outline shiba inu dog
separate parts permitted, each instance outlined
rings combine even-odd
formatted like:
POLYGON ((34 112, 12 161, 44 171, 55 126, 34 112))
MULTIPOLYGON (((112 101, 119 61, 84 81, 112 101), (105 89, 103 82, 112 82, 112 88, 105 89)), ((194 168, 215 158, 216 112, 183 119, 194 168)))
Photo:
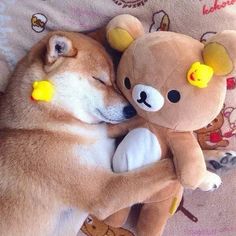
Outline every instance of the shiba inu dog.
POLYGON ((114 152, 114 136, 124 131, 126 123, 118 128, 110 127, 105 123, 115 124, 132 117, 136 113, 133 109, 113 87, 114 76, 112 62, 101 45, 87 36, 78 33, 54 32, 48 35, 33 47, 30 51, 18 64, 11 78, 5 94, 1 97, 0 108, 0 235, 9 236, 39 236, 76 235, 89 213, 102 219, 121 209, 143 201, 171 182, 177 181, 171 160, 167 159, 139 170, 127 173, 115 174, 111 172, 111 159, 114 152), (52 86, 50 100, 43 99, 44 87, 38 92, 38 98, 32 96, 35 82, 39 83, 43 81, 52 86))

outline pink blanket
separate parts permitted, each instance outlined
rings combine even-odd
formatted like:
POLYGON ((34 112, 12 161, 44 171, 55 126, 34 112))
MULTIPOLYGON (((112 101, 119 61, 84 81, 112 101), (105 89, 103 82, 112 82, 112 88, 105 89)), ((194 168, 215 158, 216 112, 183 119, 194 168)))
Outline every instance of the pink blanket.
POLYGON ((4 88, 4 80, 17 62, 34 43, 45 35, 49 30, 61 30, 84 31, 93 30, 106 24, 111 17, 123 13, 129 13, 135 15, 144 23, 146 31, 169 30, 183 33, 194 37, 200 40, 205 41, 216 32, 225 29, 236 29, 236 0, 173 0, 169 1, 163 0, 81 0, 59 0, 55 1, 51 0, 40 0, 36 1, 22 0, 0 0, 0 68, 1 72, 0 79, 4 88))
MULTIPOLYGON (((169 30, 183 33, 191 36, 204 42, 218 31, 226 29, 236 29, 236 0, 156 0, 60 0, 40 0, 36 1, 22 0, 0 0, 0 91, 3 91, 7 83, 7 79, 17 62, 33 44, 45 35, 48 31, 53 30, 89 31, 105 25, 113 16, 123 13, 129 13, 138 17, 143 23, 147 32, 151 32, 159 30, 169 30)), ((165 233, 166 236, 203 236, 207 235, 236 236, 236 206, 233 201, 236 201, 236 185, 234 184, 236 179, 236 172, 232 171, 225 174, 223 186, 217 191, 213 193, 203 193, 198 191, 192 192, 186 192, 184 206, 198 218, 198 222, 195 223, 179 212, 171 219, 165 233)), ((207 130, 205 134, 210 137, 206 144, 221 149, 236 150, 236 82, 235 75, 230 75, 228 79, 228 90, 227 97, 224 108, 217 122, 213 124, 213 128, 207 130)), ((219 168, 223 165, 233 166, 236 162, 235 153, 231 152, 223 157, 219 154, 220 159, 216 162, 211 164, 211 167, 219 168)), ((98 231, 95 230, 85 233, 91 236, 120 235, 116 232, 107 226, 102 225, 97 228, 107 229, 98 231)), ((122 235, 131 235, 128 231, 122 235)), ((130 228, 132 224, 126 226, 130 228)))

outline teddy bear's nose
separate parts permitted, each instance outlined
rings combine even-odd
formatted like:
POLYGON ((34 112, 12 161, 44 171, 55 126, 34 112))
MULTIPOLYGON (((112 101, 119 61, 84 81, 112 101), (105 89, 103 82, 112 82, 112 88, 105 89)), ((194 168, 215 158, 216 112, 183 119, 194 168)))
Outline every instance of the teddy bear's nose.
POLYGON ((135 116, 137 113, 133 106, 129 104, 130 105, 125 106, 123 110, 124 117, 127 119, 129 119, 135 116))
POLYGON ((142 91, 140 94, 140 100, 138 102, 142 103, 143 102, 147 99, 147 95, 146 92, 142 91))

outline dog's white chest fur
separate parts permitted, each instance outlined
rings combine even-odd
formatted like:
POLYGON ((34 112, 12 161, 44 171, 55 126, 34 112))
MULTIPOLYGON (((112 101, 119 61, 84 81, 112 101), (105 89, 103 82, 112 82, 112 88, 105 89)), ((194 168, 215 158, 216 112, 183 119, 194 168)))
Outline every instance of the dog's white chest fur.
POLYGON ((149 130, 145 128, 138 128, 129 132, 117 148, 113 158, 113 168, 115 172, 123 172, 132 170, 160 160, 162 152, 161 147, 157 138, 155 134, 154 134, 149 130))
POLYGON ((108 169, 111 169, 111 164, 115 149, 115 140, 113 139, 105 138, 105 137, 98 140, 94 143, 87 145, 78 145, 77 150, 76 148, 77 154, 80 158, 80 160, 87 165, 94 165, 108 169))
MULTIPOLYGON (((105 135, 100 135, 102 136, 93 143, 85 145, 80 144, 75 147, 76 156, 81 163, 87 166, 98 166, 102 168, 111 169, 111 165, 112 159, 115 149, 115 140, 109 138, 105 135)), ((55 232, 57 232, 52 235, 62 236, 63 235, 76 235, 89 213, 84 211, 80 209, 75 209, 69 208, 64 210, 58 215, 59 219, 57 224, 55 228, 55 232)), ((104 132, 104 130, 100 130, 100 132, 104 132)))

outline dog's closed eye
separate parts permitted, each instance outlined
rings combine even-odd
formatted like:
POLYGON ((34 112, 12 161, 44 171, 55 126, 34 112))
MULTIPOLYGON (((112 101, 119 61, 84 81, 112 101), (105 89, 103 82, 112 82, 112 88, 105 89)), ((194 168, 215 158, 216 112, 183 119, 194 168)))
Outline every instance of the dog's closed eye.
POLYGON ((106 85, 104 81, 100 78, 98 77, 92 76, 93 80, 94 78, 95 80, 100 82, 101 84, 106 85))

